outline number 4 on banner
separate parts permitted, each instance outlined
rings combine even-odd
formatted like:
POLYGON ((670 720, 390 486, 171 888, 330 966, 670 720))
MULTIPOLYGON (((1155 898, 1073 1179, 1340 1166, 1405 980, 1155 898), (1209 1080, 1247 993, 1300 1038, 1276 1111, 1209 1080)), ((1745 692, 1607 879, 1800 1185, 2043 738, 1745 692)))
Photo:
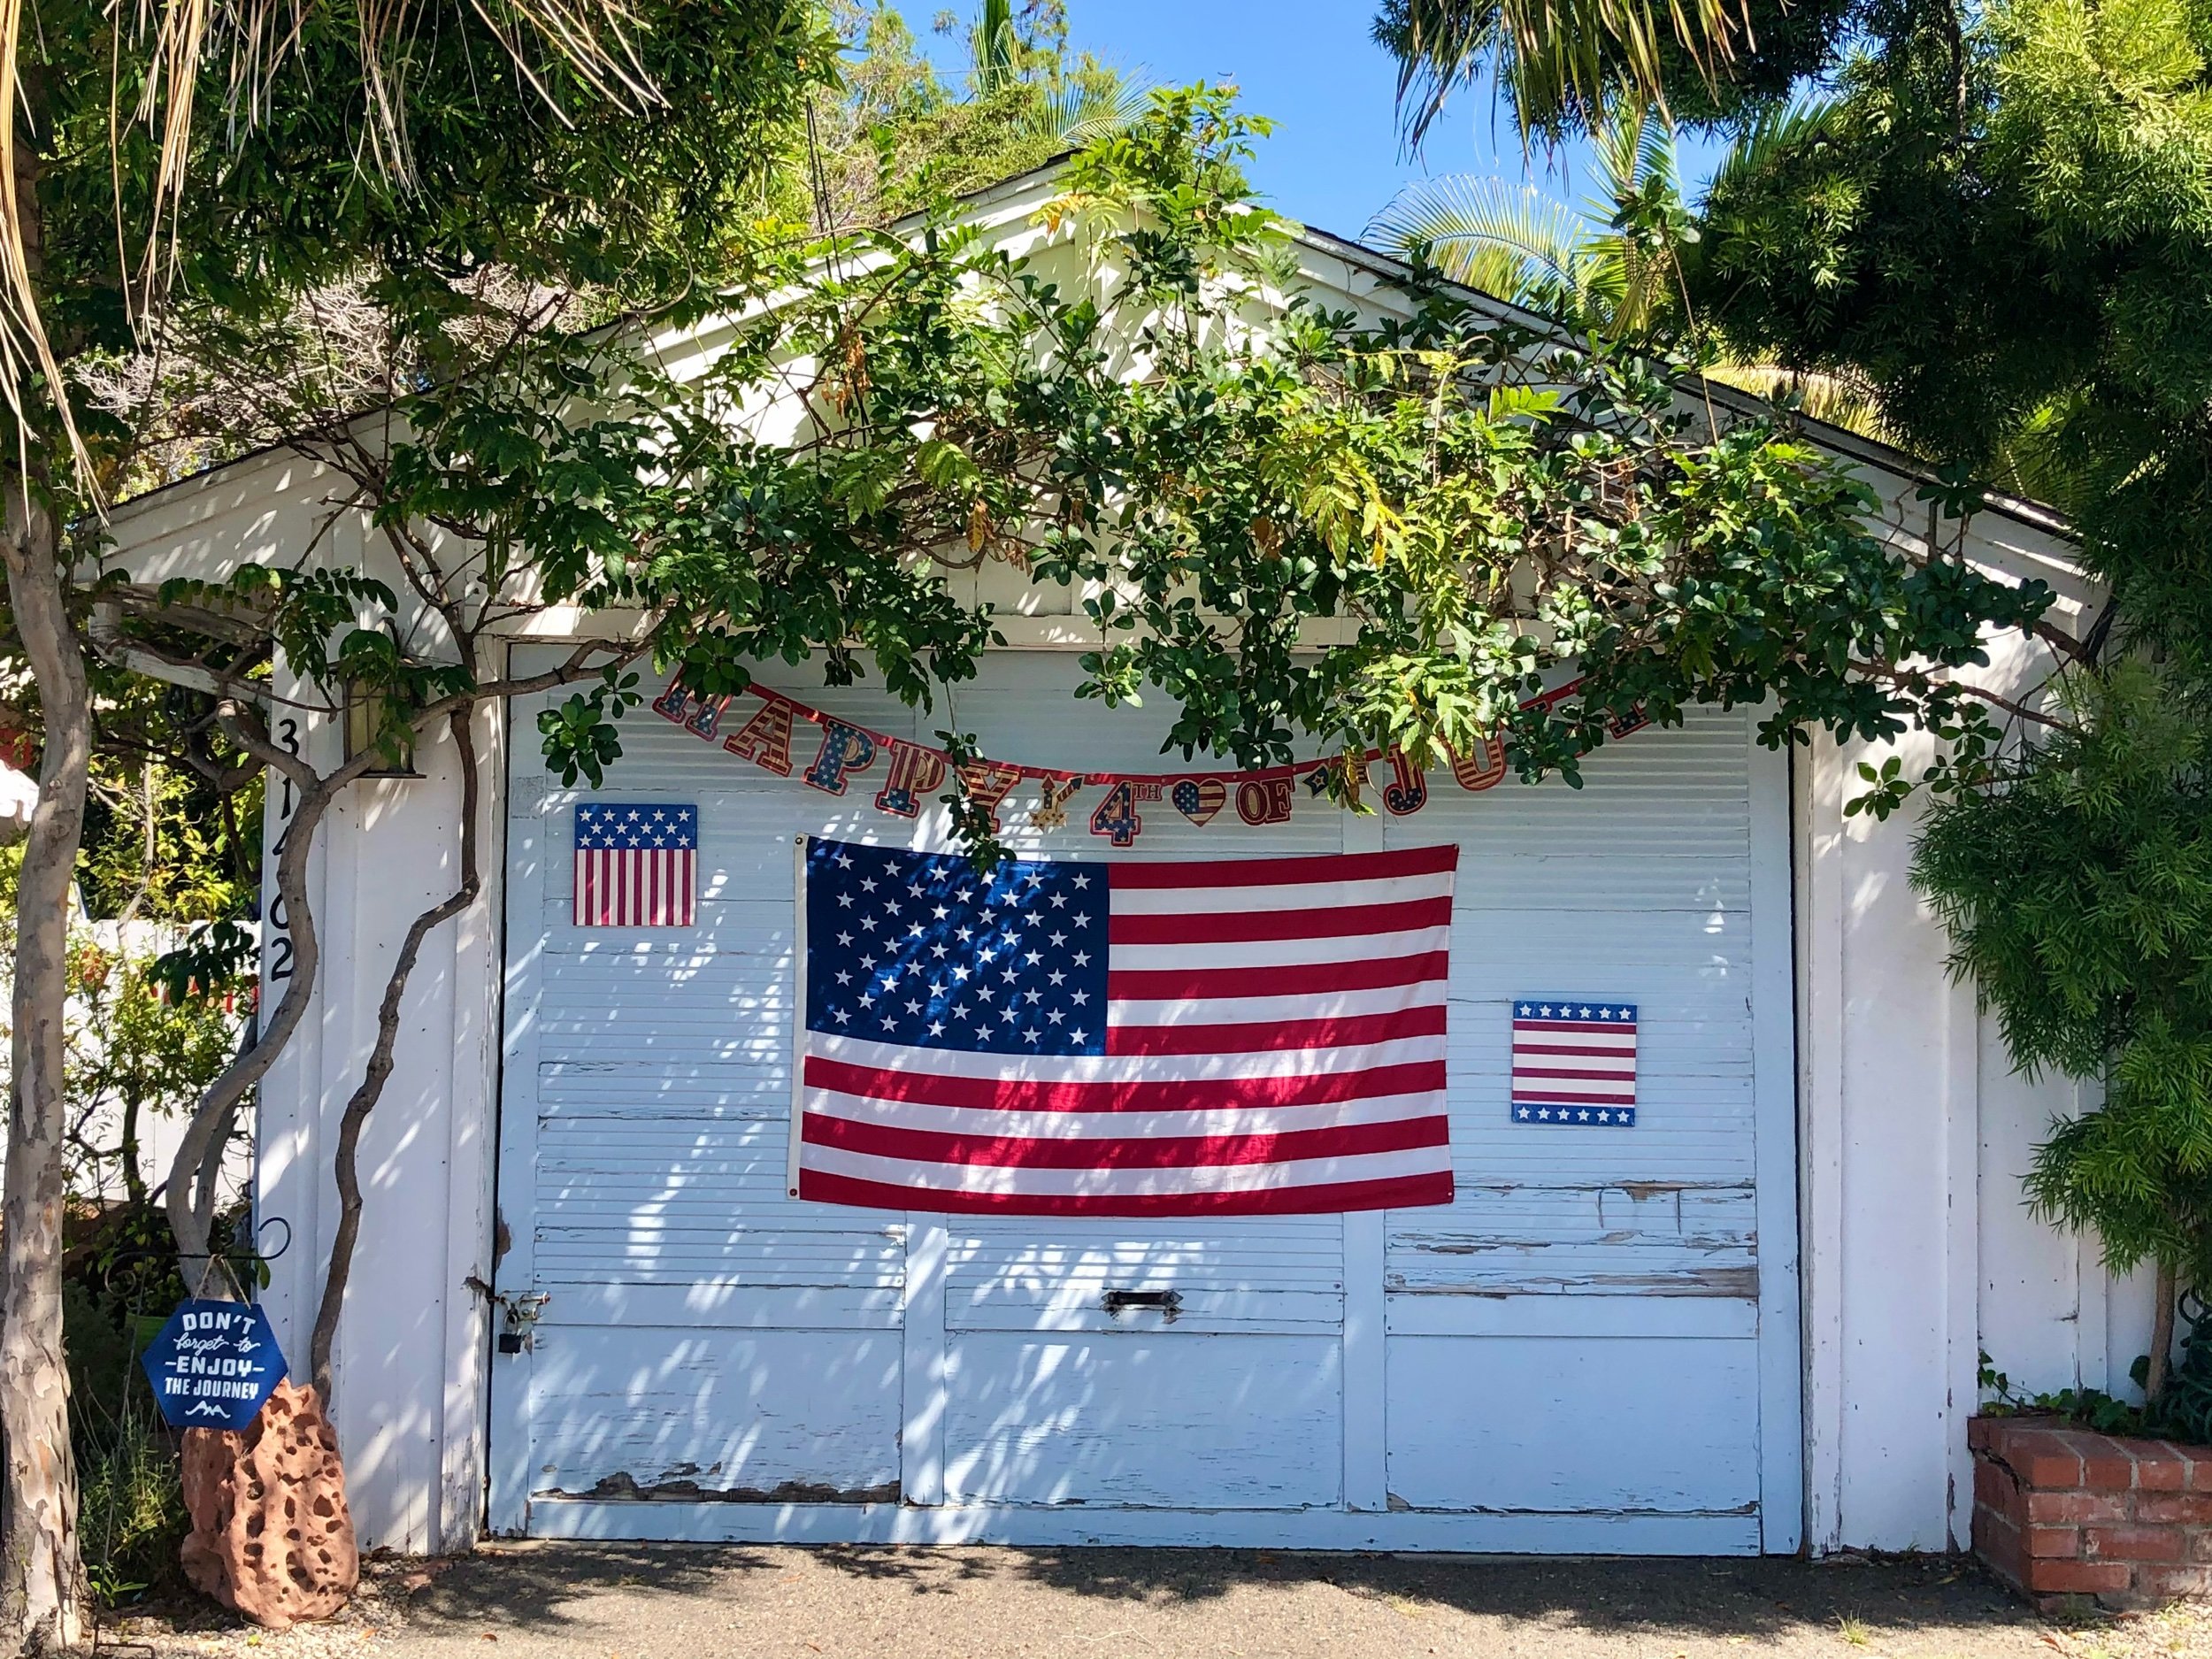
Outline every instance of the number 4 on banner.
POLYGON ((1156 783, 1141 783, 1125 779, 1113 783, 1090 818, 1091 833, 1109 840, 1110 844, 1120 849, 1129 847, 1141 832, 1144 821, 1137 810, 1138 802, 1157 802, 1163 798, 1162 787, 1156 783))

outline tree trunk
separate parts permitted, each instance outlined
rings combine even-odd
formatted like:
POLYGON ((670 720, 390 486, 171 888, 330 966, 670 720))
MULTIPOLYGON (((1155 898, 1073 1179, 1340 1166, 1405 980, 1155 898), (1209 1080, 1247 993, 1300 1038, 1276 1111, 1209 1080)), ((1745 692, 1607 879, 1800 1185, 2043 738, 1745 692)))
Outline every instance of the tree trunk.
POLYGON ((2147 1407, 2154 1409, 2163 1399, 2170 1372, 2177 1296, 2177 1272, 2172 1265, 2162 1261, 2154 1266, 2154 1323, 2145 1386, 2147 1407))
POLYGON ((61 1266, 65 1191, 64 1010, 67 995, 66 944, 88 772, 90 718, 84 663, 69 614, 57 519, 37 483, 17 474, 3 478, 6 535, 1 548, 17 626, 40 694, 45 731, 38 801, 30 821, 21 868, 12 1004, 12 1087, 4 1199, 0 1199, 0 1435, 4 1435, 5 1491, 1 1498, 0 1638, 34 1653, 73 1644, 81 1632, 76 1479, 70 1441, 62 1332, 61 1266))
POLYGON ((264 1010, 253 1041, 206 1089, 173 1155, 165 1195, 166 1213, 179 1249, 180 1269, 190 1294, 204 1294, 217 1268, 209 1253, 216 1173, 241 1103, 280 1054, 308 1008, 319 964, 319 940, 306 885, 313 834, 344 780, 320 780, 303 759, 269 743, 252 710, 227 704, 221 713, 225 731, 240 748, 295 782, 299 802, 284 832, 276 872, 277 902, 285 907, 295 949, 293 974, 274 1010, 264 1010))
POLYGON ((367 1118, 380 1098, 393 1069, 403 998, 421 949, 431 931, 473 904, 480 890, 477 828, 480 788, 469 706, 465 704, 449 716, 449 727, 456 744, 462 786, 459 882, 454 893, 417 916, 403 942, 380 1000, 375 1043, 362 1079, 348 1102, 341 1120, 334 1154, 334 1171, 342 1207, 311 1344, 311 1376, 326 1412, 334 1409, 335 1382, 331 1356, 358 1235, 363 1201, 358 1171, 358 1145, 367 1118))

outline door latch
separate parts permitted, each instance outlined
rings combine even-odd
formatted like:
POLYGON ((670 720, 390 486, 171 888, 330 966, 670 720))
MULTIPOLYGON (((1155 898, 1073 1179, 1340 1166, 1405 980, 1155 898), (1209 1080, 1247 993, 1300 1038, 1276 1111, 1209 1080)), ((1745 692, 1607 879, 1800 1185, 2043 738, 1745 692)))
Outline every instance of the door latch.
POLYGON ((497 1292, 472 1273, 464 1282, 502 1311, 502 1324, 496 1337, 496 1350, 503 1355, 516 1355, 534 1348, 533 1331, 551 1295, 548 1293, 525 1293, 510 1296, 497 1292))
POLYGON ((1118 1317, 1126 1312, 1142 1310, 1153 1310, 1162 1313, 1165 1321, 1171 1324, 1179 1312, 1182 1298, 1179 1290, 1134 1290, 1110 1288, 1102 1293, 1101 1306, 1107 1314, 1118 1317))

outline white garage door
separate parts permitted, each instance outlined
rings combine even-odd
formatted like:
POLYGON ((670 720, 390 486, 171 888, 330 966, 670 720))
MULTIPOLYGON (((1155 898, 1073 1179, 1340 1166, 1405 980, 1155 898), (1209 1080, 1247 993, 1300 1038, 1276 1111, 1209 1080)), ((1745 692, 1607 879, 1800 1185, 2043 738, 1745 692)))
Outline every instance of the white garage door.
MULTIPOLYGON (((1226 857, 1461 843, 1448 1016, 1455 1202, 1447 1210, 1196 1222, 957 1218, 804 1205, 786 1197, 795 835, 942 847, 941 815, 910 825, 872 809, 881 772, 838 799, 761 771, 643 711, 627 726, 625 756, 596 797, 544 777, 532 735, 536 704, 518 704, 507 861, 509 972, 497 1289, 538 1311, 527 1344, 495 1362, 493 1525, 537 1534, 690 1538, 990 1539, 1502 1549, 1793 1550, 1800 1501, 1786 763, 1755 745, 1747 715, 1700 711, 1683 730, 1640 732, 1592 760, 1584 789, 1508 783, 1475 795, 1440 773, 1417 815, 1356 818, 1302 796, 1289 824, 1254 830, 1225 813, 1201 829, 1161 803, 1126 854, 1087 833, 1084 810, 1051 832, 1007 815, 1018 849, 1071 857, 1226 857), (1630 1130, 1518 1123, 1508 1115, 1509 1006, 1532 995, 1618 998, 1640 1007, 1639 1123, 1630 1130), (571 926, 572 807, 589 799, 697 803, 701 819, 697 927, 633 934, 571 926)), ((956 718, 994 755, 1048 765, 1159 770, 1156 716, 1072 701, 1073 661, 1050 653, 1002 653, 959 696, 956 718)), ((793 682, 793 695, 880 730, 925 740, 949 718, 793 682)))

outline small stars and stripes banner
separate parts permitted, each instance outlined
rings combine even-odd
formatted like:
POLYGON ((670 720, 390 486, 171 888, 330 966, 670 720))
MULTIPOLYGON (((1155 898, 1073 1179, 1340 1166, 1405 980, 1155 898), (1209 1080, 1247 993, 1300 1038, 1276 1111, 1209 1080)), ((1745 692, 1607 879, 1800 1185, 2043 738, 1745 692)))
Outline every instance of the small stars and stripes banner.
POLYGON ((575 808, 573 925, 580 927, 654 928, 694 926, 696 909, 697 811, 695 805, 664 803, 581 803, 575 808))
POLYGON ((1006 861, 983 877, 964 859, 808 838, 799 850, 799 908, 804 929, 790 1191, 801 1199, 895 1210, 1124 1217, 1333 1212, 1452 1202, 1446 1102, 1446 989, 1455 847, 1356 855, 1202 862, 1006 861))
POLYGON ((1542 997, 1517 1000, 1512 1008, 1511 1115, 1516 1123, 1574 1126, 1632 1127, 1636 1124, 1637 1006, 1617 1001, 1580 1001, 1542 997))
MULTIPOLYGON (((741 697, 696 698, 673 680, 650 706, 657 714, 741 760, 824 793, 844 796, 857 780, 881 812, 912 820, 956 776, 968 800, 998 817, 1021 804, 1017 790, 1035 796, 1025 822, 1035 828, 1057 827, 1080 811, 1092 833, 1117 848, 1134 845, 1148 820, 1148 808, 1169 807, 1194 825, 1203 826, 1226 810, 1248 826, 1276 825, 1290 818, 1302 782, 1310 795, 1326 793, 1327 775, 1346 764, 1342 756, 1250 772, 1170 773, 1088 772, 983 759, 956 765, 945 751, 866 728, 758 685, 741 697), (1096 792, 1078 803, 1071 799, 1087 788, 1096 792)), ((1370 750, 1361 762, 1363 788, 1379 763, 1387 772, 1379 795, 1386 812, 1402 818, 1420 810, 1428 799, 1427 784, 1397 751, 1370 750)), ((1499 784, 1509 772, 1503 743, 1491 736, 1467 756, 1447 755, 1452 778, 1464 790, 1480 792, 1499 784)), ((1528 700, 1530 708, 1555 708, 1572 700, 1582 682, 1577 680, 1528 700)), ((1646 723, 1640 716, 1611 723, 1611 736, 1624 737, 1646 723)))

